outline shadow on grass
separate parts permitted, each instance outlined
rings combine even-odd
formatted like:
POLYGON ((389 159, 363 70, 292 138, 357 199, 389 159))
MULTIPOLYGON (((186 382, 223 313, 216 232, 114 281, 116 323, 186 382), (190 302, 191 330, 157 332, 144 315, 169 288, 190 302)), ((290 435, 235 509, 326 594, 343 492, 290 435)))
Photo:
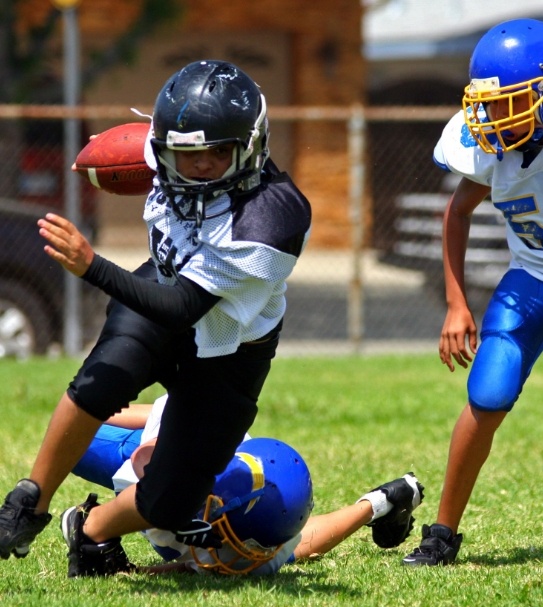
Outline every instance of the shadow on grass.
POLYGON ((543 546, 531 546, 526 548, 517 547, 475 556, 470 556, 465 559, 465 562, 483 566, 494 567, 512 565, 516 565, 536 561, 543 561, 543 546))
MULTIPOLYGON (((236 576, 202 575, 180 572, 173 572, 166 575, 152 575, 144 574, 122 575, 122 585, 136 593, 151 593, 170 594, 182 592, 186 593, 217 592, 238 592, 250 589, 256 589, 262 593, 280 593, 286 596, 302 597, 306 595, 312 595, 316 593, 355 598, 360 598, 360 593, 347 584, 331 583, 327 575, 321 572, 310 572, 293 568, 281 571, 280 575, 262 576, 236 576)), ((116 576, 118 582, 121 582, 121 576, 116 576)))

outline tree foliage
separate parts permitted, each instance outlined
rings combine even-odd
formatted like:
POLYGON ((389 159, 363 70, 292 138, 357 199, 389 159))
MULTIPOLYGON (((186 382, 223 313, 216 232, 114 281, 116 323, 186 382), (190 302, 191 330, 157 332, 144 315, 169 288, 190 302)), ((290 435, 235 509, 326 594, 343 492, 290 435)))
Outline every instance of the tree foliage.
MULTIPOLYGON (((49 2, 50 8, 42 22, 29 30, 22 37, 17 25, 17 17, 25 0, 0 0, 0 80, 3 84, 0 88, 0 103, 59 103, 62 99, 62 81, 55 69, 55 48, 52 42, 59 29, 62 13, 49 2)), ((82 82, 84 87, 92 84, 103 72, 120 63, 132 62, 137 55, 139 45, 143 39, 153 33, 156 27, 178 15, 181 6, 179 0, 140 0, 141 8, 134 22, 105 48, 93 49, 91 45, 85 45, 85 51, 82 58, 82 82)))

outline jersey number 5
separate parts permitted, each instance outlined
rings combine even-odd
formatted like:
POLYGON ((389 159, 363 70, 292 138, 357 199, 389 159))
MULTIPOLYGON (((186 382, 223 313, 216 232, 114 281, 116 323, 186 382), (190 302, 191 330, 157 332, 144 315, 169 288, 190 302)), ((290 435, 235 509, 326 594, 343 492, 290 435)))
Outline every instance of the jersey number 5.
POLYGON ((526 219, 527 215, 540 214, 534 196, 529 196, 503 202, 495 202, 494 206, 503 213, 503 215, 517 236, 530 248, 539 249, 543 249, 543 227, 540 223, 526 219))

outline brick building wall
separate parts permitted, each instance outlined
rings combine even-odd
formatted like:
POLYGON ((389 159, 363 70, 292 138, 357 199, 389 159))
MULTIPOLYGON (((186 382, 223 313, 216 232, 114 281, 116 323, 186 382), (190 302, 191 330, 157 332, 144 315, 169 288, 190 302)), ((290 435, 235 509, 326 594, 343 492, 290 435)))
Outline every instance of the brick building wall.
MULTIPOLYGON (((247 29, 279 30, 288 33, 291 45, 292 105, 310 105, 343 106, 361 102, 364 98, 364 65, 360 51, 361 41, 361 4, 359 0, 337 0, 332 3, 328 0, 262 0, 255 2, 236 0, 223 3, 215 0, 191 0, 188 4, 182 28, 211 32, 213 28, 242 30, 247 29)), ((293 136, 293 162, 291 171, 298 185, 310 198, 315 218, 312 239, 312 246, 344 247, 350 236, 348 200, 349 181, 345 126, 341 123, 319 123, 298 123, 293 136), (315 175, 319 175, 319 186, 317 190, 313 187, 315 175)))
MULTIPOLYGON (((84 92, 86 103, 107 104, 152 105, 157 92, 167 76, 181 67, 184 58, 200 49, 225 49, 213 45, 236 38, 238 53, 235 62, 248 71, 261 85, 270 105, 348 106, 363 101, 365 76, 361 53, 361 0, 270 0, 246 0, 186 0, 179 3, 181 10, 176 21, 163 26, 143 42, 135 59, 130 65, 115 67, 84 92), (261 82, 257 63, 244 65, 244 51, 248 59, 257 57, 260 50, 275 61, 275 72, 261 74, 268 82, 261 82)), ((315 220, 311 246, 342 247, 349 243, 348 208, 348 165, 345 124, 339 122, 297 122, 288 126, 288 131, 272 124, 272 145, 283 146, 287 165, 296 182, 312 202, 315 220)), ((79 4, 79 18, 83 51, 104 47, 136 19, 142 0, 82 0, 79 4)), ((20 31, 43 21, 51 4, 42 0, 27 0, 21 3, 20 31)), ((105 198, 103 206, 106 219, 125 225, 134 214, 133 205, 120 205, 105 198)), ((61 56, 61 32, 56 41, 59 60, 61 56)))

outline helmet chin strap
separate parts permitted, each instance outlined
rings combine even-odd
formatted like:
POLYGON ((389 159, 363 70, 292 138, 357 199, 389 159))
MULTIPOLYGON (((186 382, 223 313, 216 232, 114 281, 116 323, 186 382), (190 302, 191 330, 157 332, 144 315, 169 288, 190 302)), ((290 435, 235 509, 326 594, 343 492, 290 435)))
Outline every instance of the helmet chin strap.
POLYGON ((241 497, 237 496, 231 499, 225 504, 220 508, 213 512, 214 515, 219 516, 223 514, 238 508, 245 504, 250 502, 261 496, 264 492, 264 488, 260 488, 249 493, 241 497))
POLYGON ((202 225, 204 217, 204 213, 205 209, 204 200, 205 197, 203 193, 197 195, 196 205, 195 216, 196 229, 199 229, 202 225))

